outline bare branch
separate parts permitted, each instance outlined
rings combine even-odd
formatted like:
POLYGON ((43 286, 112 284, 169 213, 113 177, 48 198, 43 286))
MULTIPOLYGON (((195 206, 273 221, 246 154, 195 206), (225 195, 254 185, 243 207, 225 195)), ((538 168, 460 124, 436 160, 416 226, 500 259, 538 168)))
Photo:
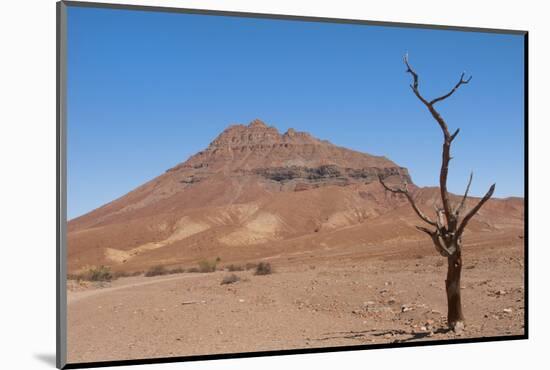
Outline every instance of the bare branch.
POLYGON ((456 137, 460 131, 460 128, 456 128, 458 129, 452 134, 450 139, 451 139, 452 142, 456 137))
POLYGON ((418 226, 416 226, 417 229, 427 234, 431 237, 433 232, 430 230, 424 227, 418 226))
POLYGON ((450 92, 440 97, 434 99, 428 102, 420 93, 418 89, 419 82, 419 76, 413 69, 410 65, 408 59, 408 53, 404 57, 404 62, 407 68, 406 72, 411 74, 413 78, 413 84, 410 86, 414 93, 427 107, 434 118, 440 126, 444 134, 446 140, 452 141, 455 138, 459 131, 459 129, 455 131, 453 135, 450 134, 446 123, 443 119, 439 113, 434 107, 434 104, 451 96, 461 85, 469 83, 472 78, 471 75, 468 79, 464 79, 465 73, 462 73, 459 81, 453 88, 450 92))
POLYGON ((464 71, 461 75, 459 82, 456 84, 450 92, 444 95, 434 99, 429 102, 430 105, 433 105, 440 101, 441 101, 451 96, 460 86, 464 84, 468 84, 472 78, 472 76, 465 80, 464 78, 465 74, 464 71))
MULTIPOLYGON (((447 125, 445 121, 434 107, 432 102, 429 102, 425 99, 422 96, 418 90, 418 75, 411 67, 408 60, 408 55, 405 54, 404 61, 407 67, 407 72, 413 76, 413 83, 411 87, 416 96, 424 103, 434 118, 438 123, 444 135, 444 142, 442 152, 442 161, 440 173, 440 189, 443 206, 448 226, 455 223, 454 215, 452 212, 448 195, 447 186, 448 166, 451 159, 450 151, 451 143, 458 133, 458 129, 452 136, 450 133, 447 125)), ((463 75, 462 75, 460 80, 455 89, 463 83, 463 75)))
POLYGON ((407 68, 406 72, 411 74, 413 78, 413 82, 410 86, 414 93, 417 97, 428 109, 434 118, 440 126, 444 134, 446 140, 451 140, 450 138, 451 136, 448 130, 448 128, 445 122, 439 113, 435 109, 432 103, 426 100, 420 93, 418 89, 419 81, 418 83, 419 78, 417 73, 413 69, 410 65, 408 59, 408 54, 406 54, 404 58, 404 62, 407 68))
POLYGON ((380 182, 385 189, 385 190, 389 191, 393 193, 404 194, 408 200, 416 214, 424 221, 429 224, 433 226, 437 227, 437 223, 433 221, 428 217, 422 213, 415 203, 414 200, 411 195, 408 191, 407 186, 407 184, 405 184, 405 189, 394 189, 387 186, 382 179, 381 175, 378 176, 380 182))
POLYGON ((473 170, 470 175, 468 183, 463 197, 460 204, 459 205, 455 211, 455 216, 458 218, 464 207, 469 191, 472 182, 473 176, 473 170))
POLYGON ((460 237, 462 234, 467 224, 470 220, 479 210, 483 205, 486 202, 490 199, 495 189, 496 184, 493 184, 484 196, 478 203, 474 208, 472 208, 464 218, 461 223, 455 235, 455 237, 460 237))
POLYGON ((448 257, 454 253, 447 248, 446 248, 444 243, 438 230, 432 231, 426 228, 418 226, 416 226, 417 229, 429 235, 432 239, 437 252, 441 255, 445 257, 448 257))
POLYGON ((411 74, 413 78, 413 85, 410 86, 415 90, 418 90, 418 74, 413 70, 409 64, 408 59, 408 53, 406 53, 404 57, 404 63, 405 63, 407 68, 406 72, 411 74))
POLYGON ((382 177, 380 174, 378 177, 379 181, 381 184, 385 189, 386 190, 394 193, 405 194, 406 192, 405 190, 401 189, 394 189, 387 186, 382 179, 382 177))
POLYGON ((451 158, 451 145, 453 141, 459 133, 461 129, 457 129, 451 134, 446 122, 438 111, 434 107, 435 104, 452 96, 461 86, 467 84, 471 81, 472 77, 465 78, 465 73, 462 73, 459 80, 450 91, 446 94, 429 101, 424 98, 419 91, 419 77, 410 64, 408 58, 408 53, 404 57, 404 62, 407 68, 406 72, 411 74, 413 82, 410 86, 416 96, 427 108, 440 127, 444 137, 442 148, 442 159, 439 180, 441 200, 443 209, 436 208, 436 223, 421 213, 406 189, 391 189, 384 184, 380 176, 379 179, 385 189, 397 193, 405 194, 407 198, 420 218, 437 229, 433 232, 424 228, 417 228, 427 233, 431 236, 437 249, 441 254, 450 256, 457 252, 456 247, 467 224, 483 205, 492 196, 495 186, 494 184, 479 202, 463 219, 459 226, 457 225, 459 220, 459 214, 463 211, 468 195, 473 176, 471 175, 464 195, 458 207, 454 210, 450 202, 447 184, 449 165, 451 158), (443 214, 446 219, 446 225, 443 219, 443 214))
POLYGON ((419 81, 418 74, 413 70, 408 61, 408 54, 405 54, 404 59, 404 64, 405 62, 407 68, 406 72, 411 74, 412 78, 413 78, 413 82, 410 86, 415 95, 427 106, 429 106, 429 102, 421 95, 418 89, 419 81))
POLYGON ((436 213, 436 221, 438 228, 438 229, 442 229, 444 226, 444 209, 435 205, 434 204, 434 208, 436 213))
POLYGON ((445 140, 451 142, 451 135, 448 129, 448 127, 446 123, 437 110, 429 103, 425 104, 428 108, 433 117, 438 123, 443 132, 445 140))

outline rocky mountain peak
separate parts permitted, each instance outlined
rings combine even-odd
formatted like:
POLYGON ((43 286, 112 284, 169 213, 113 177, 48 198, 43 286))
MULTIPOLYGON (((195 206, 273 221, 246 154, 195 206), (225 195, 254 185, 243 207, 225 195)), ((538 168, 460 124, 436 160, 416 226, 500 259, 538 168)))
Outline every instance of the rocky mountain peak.
POLYGON ((230 126, 223 131, 218 137, 211 142, 207 150, 213 151, 219 149, 233 149, 247 146, 263 144, 272 144, 281 141, 281 135, 275 127, 269 126, 259 119, 255 119, 247 125, 239 124, 230 126))
POLYGON ((249 123, 248 127, 251 128, 268 128, 268 126, 261 120, 259 119, 255 119, 249 123))
POLYGON ((282 136, 291 137, 292 137, 296 136, 296 132, 293 128, 289 128, 286 133, 282 136))
POLYGON ((315 138, 307 132, 299 132, 292 128, 288 129, 283 135, 275 127, 270 126, 260 119, 255 119, 247 125, 239 124, 232 125, 227 128, 215 139, 210 144, 206 151, 225 150, 230 149, 232 150, 246 148, 248 149, 271 147, 278 145, 299 145, 303 144, 320 145, 333 145, 328 142, 319 140, 315 138))
POLYGON ((210 143, 209 147, 168 171, 189 170, 194 174, 185 175, 186 182, 195 183, 199 178, 216 173, 260 176, 273 182, 290 183, 293 187, 298 181, 346 184, 355 181, 371 182, 377 179, 378 174, 388 177, 395 177, 398 181, 405 180, 411 182, 407 171, 386 158, 356 151, 337 146, 325 140, 320 140, 306 132, 300 132, 290 127, 283 135, 274 127, 267 124, 259 119, 255 119, 248 124, 236 124, 228 127, 210 143))

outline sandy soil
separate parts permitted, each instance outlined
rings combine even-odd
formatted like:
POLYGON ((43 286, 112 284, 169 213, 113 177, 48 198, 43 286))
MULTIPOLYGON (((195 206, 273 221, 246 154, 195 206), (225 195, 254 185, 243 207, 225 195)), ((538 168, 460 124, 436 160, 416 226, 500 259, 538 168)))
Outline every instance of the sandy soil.
MULTIPOLYGON (((235 272, 242 280, 229 286, 219 284, 229 272, 199 273, 186 273, 149 278, 141 276, 120 279, 108 284, 83 286, 70 282, 68 297, 68 359, 70 363, 81 362, 304 348, 328 347, 380 343, 435 340, 455 338, 456 334, 445 331, 446 300, 444 290, 446 263, 428 243, 401 244, 393 246, 362 247, 362 254, 352 249, 335 255, 305 254, 294 257, 279 255, 269 259, 276 271, 271 275, 256 276, 250 271, 235 272)), ((524 279, 523 239, 506 243, 482 241, 467 242, 464 250, 463 299, 467 326, 460 338, 517 335, 524 334, 524 279)))

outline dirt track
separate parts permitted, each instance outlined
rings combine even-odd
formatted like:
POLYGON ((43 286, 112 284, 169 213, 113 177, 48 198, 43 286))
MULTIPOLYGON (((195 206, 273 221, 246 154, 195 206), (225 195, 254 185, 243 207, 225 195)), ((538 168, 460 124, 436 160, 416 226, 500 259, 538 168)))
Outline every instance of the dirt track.
MULTIPOLYGON (((453 338, 454 334, 445 331, 446 300, 444 290, 445 262, 427 245, 410 248, 406 253, 396 253, 399 249, 388 248, 387 253, 372 255, 343 254, 339 257, 308 256, 298 259, 278 257, 270 260, 277 271, 270 276, 254 276, 251 271, 236 272, 241 278, 240 282, 228 285, 219 284, 227 272, 181 274, 150 278, 142 277, 122 278, 104 287, 70 287, 68 299, 68 361, 75 362, 127 359, 319 347, 453 338)), ((466 246, 464 251, 463 296, 467 327, 461 337, 480 337, 524 334, 523 248, 522 240, 506 244, 482 243, 466 246)))

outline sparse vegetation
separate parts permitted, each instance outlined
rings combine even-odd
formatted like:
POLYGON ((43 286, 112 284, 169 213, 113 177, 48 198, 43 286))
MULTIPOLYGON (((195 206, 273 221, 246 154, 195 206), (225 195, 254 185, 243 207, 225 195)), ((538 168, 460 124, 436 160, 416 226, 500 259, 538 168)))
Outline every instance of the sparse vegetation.
POLYGON ((111 268, 107 266, 101 266, 99 267, 93 267, 86 271, 82 273, 71 274, 67 274, 67 280, 86 281, 98 281, 107 282, 115 280, 119 278, 139 276, 145 273, 142 271, 135 271, 131 272, 121 271, 111 271, 111 268))
POLYGON ((230 272, 239 271, 243 271, 244 269, 245 268, 241 265, 240 265, 230 264, 232 265, 225 266, 225 269, 230 272))
POLYGON ((219 256, 215 261, 202 260, 198 262, 199 267, 198 272, 205 273, 207 273, 216 271, 217 265, 220 259, 219 260, 219 256))
POLYGON ((146 277, 150 277, 164 275, 168 274, 169 272, 164 266, 158 265, 150 268, 145 274, 146 277))
POLYGON ((128 272, 122 271, 116 271, 114 272, 113 273, 113 279, 119 279, 117 278, 132 276, 132 274, 128 272))
POLYGON ((232 284, 237 282, 240 281, 240 277, 235 274, 231 274, 224 277, 221 283, 221 285, 232 284))
MULTIPOLYGON (((145 274, 146 277, 160 276, 163 275, 177 274, 186 272, 185 268, 179 267, 168 269, 162 265, 158 265, 150 268, 145 274)), ((187 270, 187 272, 192 272, 188 270, 187 270)))
POLYGON ((257 266, 254 274, 257 275, 267 275, 272 273, 273 272, 272 269, 271 264, 266 262, 260 262, 257 266))
POLYGON ((129 277, 130 275, 129 273, 120 271, 113 271, 111 280, 117 280, 119 278, 129 277))
POLYGON ((109 281, 113 280, 113 275, 109 266, 102 266, 95 268, 93 268, 89 270, 90 278, 89 280, 94 281, 109 281))
POLYGON ((191 273, 196 273, 200 272, 199 269, 200 268, 194 267, 190 267, 192 268, 188 268, 186 271, 186 272, 191 273))
POLYGON ((68 274, 67 277, 68 280, 75 280, 79 281, 81 280, 99 282, 108 282, 113 280, 117 278, 111 271, 110 267, 101 265, 103 266, 89 268, 89 270, 83 273, 77 274, 68 274))
POLYGON ((80 275, 76 274, 67 274, 67 280, 73 280, 77 281, 82 280, 80 275))
POLYGON ((255 268, 259 265, 257 263, 253 263, 249 262, 250 263, 246 263, 245 268, 246 270, 250 270, 257 269, 255 268))
POLYGON ((185 269, 181 267, 176 267, 178 268, 175 268, 168 270, 168 274, 175 274, 184 273, 185 271, 185 269))

